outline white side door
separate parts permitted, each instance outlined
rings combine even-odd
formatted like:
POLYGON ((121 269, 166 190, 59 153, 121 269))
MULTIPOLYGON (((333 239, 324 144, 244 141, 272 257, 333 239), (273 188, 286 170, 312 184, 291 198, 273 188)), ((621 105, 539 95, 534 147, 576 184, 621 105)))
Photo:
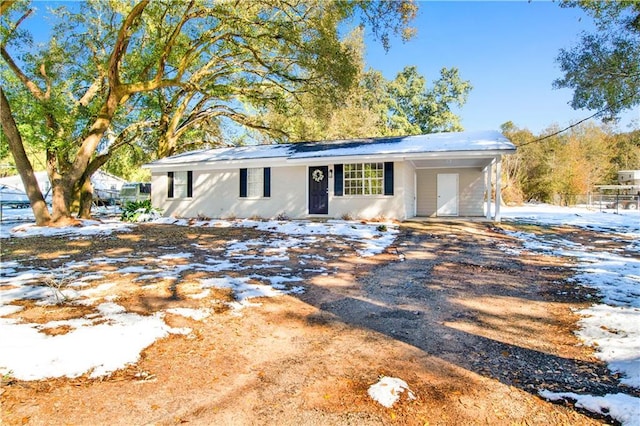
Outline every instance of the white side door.
POLYGON ((452 173, 445 173, 443 174, 437 174, 437 216, 458 216, 458 187, 459 175, 452 173))

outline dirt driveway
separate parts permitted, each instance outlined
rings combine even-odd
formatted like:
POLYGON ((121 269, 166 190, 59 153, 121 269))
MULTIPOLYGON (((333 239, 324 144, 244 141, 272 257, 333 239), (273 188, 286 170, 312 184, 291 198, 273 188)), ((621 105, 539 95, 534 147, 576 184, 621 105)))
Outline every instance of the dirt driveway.
MULTIPOLYGON (((312 247, 291 250, 284 266, 304 278, 305 293, 261 300, 262 305, 234 312, 221 300, 232 297, 221 290, 210 298, 188 298, 191 283, 203 273, 184 273, 180 282, 170 282, 151 293, 135 285, 131 275, 108 278, 117 285, 118 302, 132 312, 147 314, 173 307, 213 307, 216 314, 198 321, 178 315, 166 315, 170 326, 192 328, 189 336, 171 335, 146 349, 138 363, 102 379, 79 378, 25 381, 4 377, 0 396, 2 425, 73 424, 77 425, 198 424, 358 425, 381 424, 435 425, 500 424, 590 425, 607 422, 572 407, 552 404, 536 396, 539 390, 586 392, 593 394, 615 393, 619 382, 573 335, 577 318, 571 309, 586 306, 588 290, 565 281, 571 269, 554 258, 524 253, 517 256, 508 253, 520 244, 491 225, 475 223, 404 223, 396 243, 383 254, 360 258, 349 241, 341 238, 323 238, 312 247), (370 399, 366 390, 383 375, 404 379, 417 398, 403 398, 389 409, 370 399)), ((51 238, 46 245, 35 238, 3 240, 2 261, 31 259, 33 265, 45 267, 62 255, 80 259, 134 251, 153 257, 168 241, 175 250, 194 252, 188 262, 197 262, 202 251, 193 246, 217 248, 225 241, 269 238, 264 232, 233 228, 191 228, 167 225, 140 226, 130 233, 71 242, 65 238, 51 238)), ((25 302, 25 310, 15 315, 43 321, 84 315, 75 308, 63 305, 45 308, 25 302)), ((590 238, 587 231, 554 229, 559 232, 590 238)))

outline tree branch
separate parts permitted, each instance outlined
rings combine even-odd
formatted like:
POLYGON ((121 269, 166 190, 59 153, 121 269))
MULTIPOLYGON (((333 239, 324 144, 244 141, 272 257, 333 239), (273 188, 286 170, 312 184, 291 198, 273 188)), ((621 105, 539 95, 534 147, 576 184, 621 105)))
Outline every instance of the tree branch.
POLYGON ((108 71, 108 75, 111 87, 114 88, 121 86, 119 69, 122 59, 128 48, 130 37, 129 33, 135 22, 142 14, 145 8, 148 4, 150 0, 143 0, 135 6, 124 21, 120 29, 111 55, 109 60, 108 71))
MULTIPOLYGON (((33 13, 33 9, 30 8, 24 13, 22 17, 19 18, 13 26, 7 33, 6 40, 5 38, 2 42, 3 47, 6 42, 10 37, 13 32, 15 32, 18 27, 27 17, 33 13)), ((0 2, 0 15, 4 14, 8 9, 15 1, 5 1, 0 2)))
POLYGON ((29 91, 37 100, 42 101, 46 100, 46 96, 44 92, 30 79, 26 75, 15 62, 11 56, 7 51, 4 46, 0 46, 0 54, 5 60, 14 74, 25 86, 29 91))

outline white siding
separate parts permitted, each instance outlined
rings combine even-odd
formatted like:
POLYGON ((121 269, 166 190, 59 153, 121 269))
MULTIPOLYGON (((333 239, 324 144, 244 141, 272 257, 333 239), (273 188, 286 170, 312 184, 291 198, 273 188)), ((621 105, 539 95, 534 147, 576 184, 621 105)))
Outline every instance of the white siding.
POLYGON ((240 183, 240 168, 217 170, 194 170, 193 175, 193 197, 189 199, 167 199, 167 173, 153 174, 152 192, 153 205, 161 208, 166 216, 189 217, 205 216, 212 218, 223 218, 234 217, 245 218, 255 216, 266 218, 272 218, 283 213, 290 217, 303 217, 306 213, 306 189, 304 184, 306 177, 306 166, 296 167, 271 167, 271 196, 267 198, 243 198, 239 197, 240 183))
POLYGON ((437 204, 437 174, 442 173, 459 173, 459 210, 458 212, 460 216, 484 216, 484 208, 483 204, 484 196, 483 174, 481 169, 469 168, 461 169, 420 169, 416 170, 417 176, 417 215, 422 216, 431 217, 436 216, 437 204))
MULTIPOLYGON (((308 166, 271 167, 271 196, 267 198, 239 198, 240 168, 217 170, 193 170, 193 198, 167 199, 167 172, 154 173, 152 179, 152 205, 161 208, 166 216, 225 218, 232 217, 245 218, 255 216, 269 219, 285 213, 290 218, 308 218, 308 166)), ((414 203, 417 203, 417 216, 436 216, 436 177, 438 173, 459 173, 459 216, 484 216, 483 172, 479 169, 472 168, 452 169, 415 169, 410 162, 394 162, 394 196, 334 196, 334 177, 329 178, 329 213, 321 217, 340 218, 346 215, 356 218, 368 219, 382 217, 402 220, 414 216, 414 203)), ((333 176, 333 164, 327 164, 333 176)))
MULTIPOLYGON (((406 184, 405 180, 406 162, 394 162, 394 195, 390 196, 379 195, 377 196, 355 196, 351 195, 335 196, 334 187, 334 178, 329 179, 329 217, 340 218, 346 215, 357 219, 392 218, 401 220, 408 217, 406 212, 405 199, 406 184)), ((411 178, 411 186, 413 186, 413 178, 411 178)), ((330 165, 330 169, 333 169, 333 165, 330 165)))

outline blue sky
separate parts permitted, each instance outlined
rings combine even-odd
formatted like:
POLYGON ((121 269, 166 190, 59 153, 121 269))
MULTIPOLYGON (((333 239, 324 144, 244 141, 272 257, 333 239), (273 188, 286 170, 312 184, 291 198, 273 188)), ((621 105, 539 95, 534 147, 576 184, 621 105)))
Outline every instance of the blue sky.
MULTIPOLYGON (((556 1, 444 1, 419 1, 419 13, 413 24, 418 30, 417 36, 406 44, 395 38, 389 51, 385 52, 380 43, 368 39, 366 61, 369 66, 383 72, 386 78, 391 79, 406 66, 414 64, 429 83, 438 78, 442 67, 457 67, 462 78, 471 81, 473 89, 465 106, 456 112, 461 116, 464 130, 483 130, 498 129, 503 122, 512 121, 518 126, 539 133, 554 124, 563 128, 594 113, 587 110, 573 110, 568 104, 573 93, 568 89, 552 89, 552 82, 562 74, 555 60, 561 48, 569 48, 579 41, 580 32, 594 30, 593 19, 578 8, 561 8, 556 1)), ((33 24, 44 14, 47 7, 72 2, 34 1, 38 18, 28 23, 38 38, 45 37, 48 27, 34 28, 33 24)), ((635 123, 634 128, 640 128, 640 109, 624 113, 618 127, 619 131, 630 131, 629 124, 635 123)))
MULTIPOLYGON (((512 121, 518 126, 538 133, 555 123, 561 127, 565 127, 596 112, 585 110, 573 110, 568 104, 573 93, 568 89, 552 89, 552 82, 562 74, 555 60, 561 48, 568 48, 578 43, 580 32, 594 29, 593 20, 578 8, 562 8, 556 3, 548 1, 440 1, 421 1, 419 14, 413 25, 419 30, 416 38, 404 44, 399 40, 394 40, 390 51, 385 53, 380 44, 368 39, 366 60, 369 66, 382 71, 386 78, 391 79, 406 66, 414 64, 429 83, 438 78, 441 67, 457 67, 462 78, 470 81, 474 87, 465 106, 459 112, 465 130, 498 129, 503 122, 512 121)), ((640 110, 635 110, 624 114, 618 128, 622 131, 629 131, 628 125, 635 119, 636 128, 640 127, 640 110)))

